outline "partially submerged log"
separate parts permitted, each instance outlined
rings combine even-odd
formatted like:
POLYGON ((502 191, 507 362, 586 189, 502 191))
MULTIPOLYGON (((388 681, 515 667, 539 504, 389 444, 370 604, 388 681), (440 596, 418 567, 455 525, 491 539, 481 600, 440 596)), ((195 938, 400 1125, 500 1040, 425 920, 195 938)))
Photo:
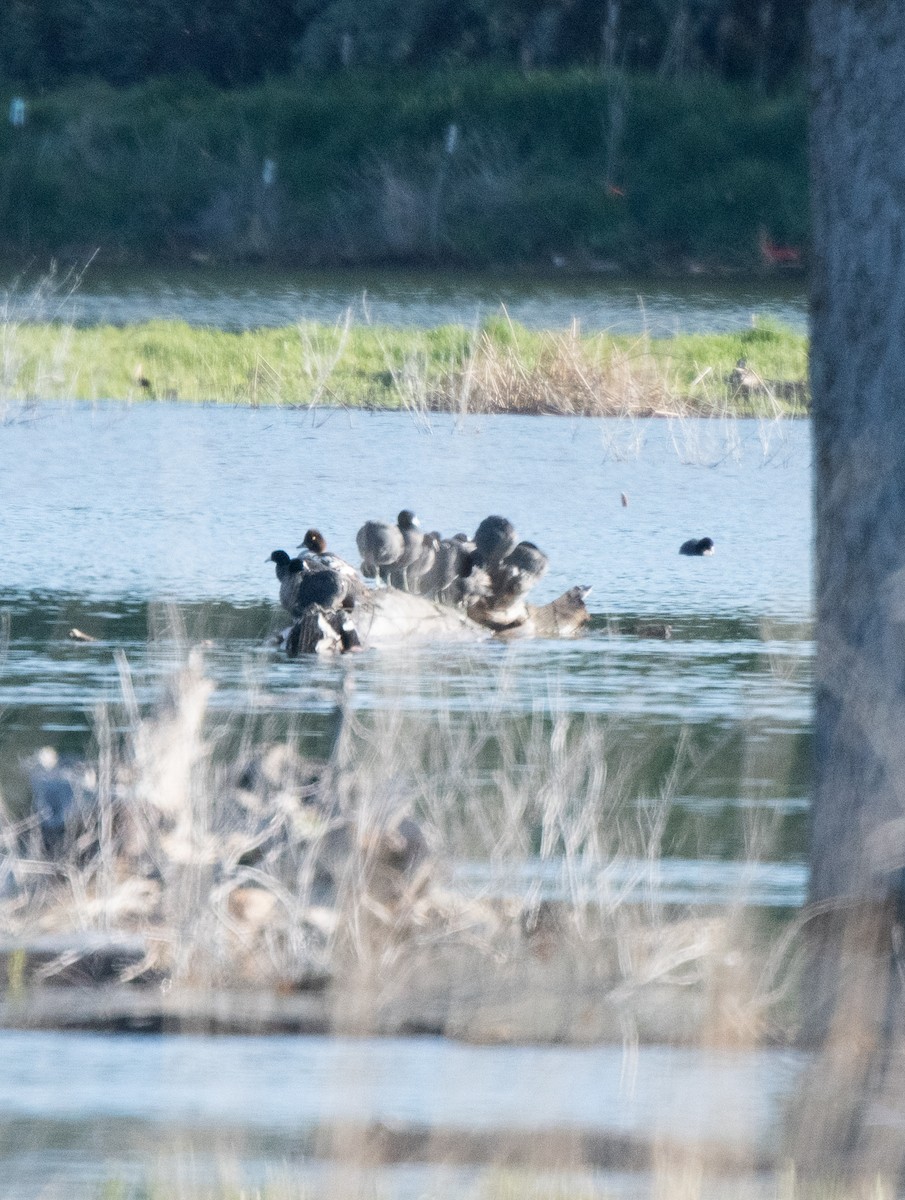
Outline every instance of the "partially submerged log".
POLYGON ((307 653, 341 653, 365 647, 456 641, 479 641, 492 637, 571 637, 591 618, 584 602, 591 588, 575 586, 555 600, 542 606, 527 605, 521 597, 507 608, 500 608, 483 599, 472 604, 467 611, 393 588, 373 589, 357 599, 353 607, 328 611, 312 605, 286 633, 283 642, 290 658, 307 653))
POLYGON ((527 605, 521 600, 506 609, 489 607, 486 601, 480 600, 468 609, 471 619, 500 637, 531 637, 562 638, 574 636, 591 618, 584 601, 591 590, 587 587, 575 586, 550 603, 542 606, 527 605))
POLYGON ((426 642, 465 640, 472 641, 491 636, 489 632, 471 620, 462 610, 393 588, 368 590, 351 608, 328 611, 313 605, 284 635, 284 645, 290 658, 307 653, 343 653, 370 646, 414 644, 426 642))

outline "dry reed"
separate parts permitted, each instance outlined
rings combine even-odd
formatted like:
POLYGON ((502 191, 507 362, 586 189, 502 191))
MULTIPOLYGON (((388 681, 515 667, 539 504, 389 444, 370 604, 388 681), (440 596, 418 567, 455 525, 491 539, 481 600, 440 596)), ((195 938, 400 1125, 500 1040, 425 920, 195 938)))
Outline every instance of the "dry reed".
MULTIPOLYGON (((164 980, 171 989, 201 988, 325 988, 323 1016, 333 1029, 386 1032, 420 1026, 467 1037, 587 1041, 610 1037, 699 1038, 737 1044, 786 1036, 777 1016, 788 956, 765 961, 747 921, 743 895, 723 912, 665 905, 657 894, 666 818, 686 767, 682 746, 659 793, 640 806, 629 799, 636 765, 614 752, 617 732, 605 721, 571 717, 543 704, 527 721, 512 721, 505 709, 506 677, 500 679, 500 705, 489 713, 440 711, 428 722, 406 713, 388 695, 376 713, 358 714, 351 696, 340 697, 335 745, 329 760, 315 764, 300 757, 289 740, 253 740, 251 711, 229 732, 208 704, 213 687, 196 652, 175 666, 165 696, 151 712, 138 711, 127 663, 121 659, 122 703, 97 712, 93 760, 81 768, 93 803, 88 813, 74 805, 62 852, 47 854, 34 818, 4 824, 6 886, 0 916, 8 946, 53 933, 71 940, 39 970, 65 979, 84 948, 97 951, 97 936, 133 938, 138 949, 110 978, 164 980), (477 887, 456 874, 456 862, 484 863, 477 887), (223 759, 216 743, 238 746, 223 759)), ((768 851, 767 831, 758 829, 747 847, 752 863, 768 851)))
POLYGON ((580 338, 576 327, 565 333, 544 333, 538 355, 528 359, 515 345, 500 344, 485 333, 479 334, 465 367, 451 372, 428 394, 428 405, 435 410, 583 416, 659 416, 689 411, 688 403, 682 401, 642 338, 637 345, 626 349, 614 345, 597 352, 580 338))

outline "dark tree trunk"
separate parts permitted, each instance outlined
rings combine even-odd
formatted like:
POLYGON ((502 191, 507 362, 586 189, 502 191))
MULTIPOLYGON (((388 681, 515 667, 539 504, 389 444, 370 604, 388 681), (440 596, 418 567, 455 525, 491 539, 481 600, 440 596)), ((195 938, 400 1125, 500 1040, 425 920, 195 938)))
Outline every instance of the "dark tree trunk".
POLYGON ((809 1031, 825 1048, 822 1083, 815 1081, 802 1125, 802 1146, 818 1160, 836 1151, 861 1167, 898 1170, 897 1152, 873 1132, 872 1108, 897 1081, 902 999, 897 958, 905 843, 905 18, 900 0, 811 0, 812 102, 811 147, 814 249, 811 374, 814 414, 817 646, 810 931, 814 956, 809 1031))

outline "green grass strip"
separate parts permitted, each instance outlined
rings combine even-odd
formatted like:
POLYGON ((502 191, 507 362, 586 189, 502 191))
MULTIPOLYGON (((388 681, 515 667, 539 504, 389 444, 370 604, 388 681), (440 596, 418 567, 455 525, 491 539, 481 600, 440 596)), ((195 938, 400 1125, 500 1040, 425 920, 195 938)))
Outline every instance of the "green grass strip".
POLYGON ((803 335, 766 322, 736 333, 652 337, 532 331, 498 315, 476 329, 455 325, 424 329, 355 325, 349 319, 332 326, 312 323, 235 333, 168 320, 121 327, 18 323, 0 324, 0 398, 6 401, 177 401, 259 406, 337 406, 428 411, 522 412, 594 415, 696 413, 738 415, 798 415, 806 410, 807 341, 803 335), (747 360, 742 386, 733 371, 740 359, 747 360))

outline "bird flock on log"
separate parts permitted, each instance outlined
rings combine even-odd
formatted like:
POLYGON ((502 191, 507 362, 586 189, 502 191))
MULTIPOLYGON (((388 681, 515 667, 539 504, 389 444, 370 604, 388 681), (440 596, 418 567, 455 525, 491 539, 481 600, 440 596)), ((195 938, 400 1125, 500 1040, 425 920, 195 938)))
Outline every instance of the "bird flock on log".
POLYGON ((283 550, 273 550, 268 560, 274 562, 282 606, 298 622, 314 609, 331 614, 350 612, 372 592, 364 580, 467 611, 474 620, 497 628, 547 572, 548 556, 531 541, 519 541, 511 521, 495 514, 481 521, 472 539, 462 532, 446 539, 438 532, 423 532, 416 514, 404 508, 394 524, 369 519, 359 528, 356 539, 361 558, 361 571, 328 550, 323 533, 309 528, 294 557, 283 550))
MULTIPOLYGON (((335 636, 342 650, 357 649, 361 644, 354 618, 374 604, 375 589, 387 588, 458 610, 468 619, 496 633, 506 633, 527 624, 530 614, 524 598, 548 571, 548 556, 533 542, 519 539, 510 520, 495 514, 482 519, 472 538, 462 532, 446 538, 436 531, 424 532, 414 511, 402 509, 395 523, 367 520, 357 532, 356 540, 361 559, 360 571, 328 549, 324 535, 315 528, 308 529, 294 556, 281 549, 272 551, 267 561, 274 562, 282 606, 296 623, 286 638, 286 648, 291 654, 308 644, 318 643, 319 630, 329 637, 335 636)), ((691 539, 680 547, 681 555, 710 556, 715 548, 711 538, 691 539)), ((580 602, 590 589, 572 589, 580 602)))

